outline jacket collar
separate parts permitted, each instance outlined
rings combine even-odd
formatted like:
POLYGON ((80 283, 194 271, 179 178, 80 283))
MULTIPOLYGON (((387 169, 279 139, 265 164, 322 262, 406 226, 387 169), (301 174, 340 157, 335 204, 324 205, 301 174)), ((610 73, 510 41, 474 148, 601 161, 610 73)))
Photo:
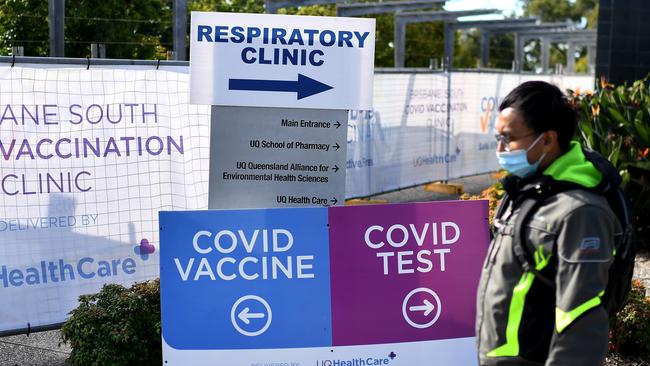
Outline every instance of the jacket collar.
POLYGON ((557 181, 563 181, 578 184, 587 188, 594 188, 599 185, 603 178, 603 174, 594 165, 591 161, 587 160, 579 143, 574 141, 570 145, 570 149, 565 153, 559 157, 548 167, 544 170, 542 174, 550 177, 557 181))

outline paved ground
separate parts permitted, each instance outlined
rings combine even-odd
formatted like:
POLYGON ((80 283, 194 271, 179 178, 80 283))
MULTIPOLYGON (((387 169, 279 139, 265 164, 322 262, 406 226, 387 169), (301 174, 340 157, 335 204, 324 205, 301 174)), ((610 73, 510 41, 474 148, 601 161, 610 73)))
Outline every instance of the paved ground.
MULTIPOLYGON (((634 274, 634 277, 640 279, 646 289, 646 296, 650 296, 650 253, 639 253, 636 258, 636 262, 634 274)), ((650 366, 650 359, 648 363, 650 366)))
POLYGON ((22 335, 0 338, 0 366, 64 366, 70 350, 66 345, 59 345, 60 339, 60 331, 49 331, 45 332, 35 333, 28 336, 22 335))
MULTIPOLYGON (((458 195, 447 195, 425 191, 421 185, 416 187, 400 190, 374 196, 371 198, 386 200, 390 203, 409 202, 418 202, 449 199, 457 199, 458 195)), ((469 177, 449 182, 462 184, 465 192, 472 194, 478 194, 496 181, 488 175, 479 175, 477 176, 469 177)))

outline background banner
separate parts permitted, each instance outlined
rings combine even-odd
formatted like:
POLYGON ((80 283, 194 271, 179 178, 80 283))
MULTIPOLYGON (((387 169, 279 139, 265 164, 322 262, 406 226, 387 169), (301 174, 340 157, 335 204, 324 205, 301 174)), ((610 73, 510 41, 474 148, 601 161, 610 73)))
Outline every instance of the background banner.
MULTIPOLYGON (((97 292, 104 283, 130 284, 159 276, 158 210, 204 210, 208 204, 210 106, 189 104, 189 67, 93 66, 89 69, 67 65, 33 65, 0 66, 0 296, 4 302, 0 317, 0 333, 63 322, 81 294, 97 292)), ((549 80, 564 88, 591 88, 592 76, 549 76, 456 72, 451 74, 451 89, 447 89, 447 75, 438 73, 375 73, 373 110, 348 112, 346 198, 364 196, 438 180, 451 179, 495 170, 493 127, 499 101, 512 87, 529 78, 549 80), (447 110, 451 123, 447 127, 447 110)))
POLYGON ((157 277, 159 272, 158 239, 158 211, 166 209, 193 209, 207 206, 209 139, 208 107, 189 105, 188 75, 177 70, 77 69, 13 67, 0 69, 0 297, 4 300, 0 316, 0 331, 47 325, 64 321, 75 306, 79 295, 97 292, 105 282, 127 284, 157 277))
POLYGON ((563 89, 589 89, 593 87, 593 76, 560 76, 496 73, 452 72, 451 77, 451 89, 447 87, 447 74, 405 73, 375 74, 374 109, 370 111, 350 111, 348 127, 348 150, 346 196, 358 197, 407 187, 433 181, 459 178, 498 170, 495 152, 494 126, 498 113, 499 103, 516 85, 528 80, 543 80, 551 82, 563 89))

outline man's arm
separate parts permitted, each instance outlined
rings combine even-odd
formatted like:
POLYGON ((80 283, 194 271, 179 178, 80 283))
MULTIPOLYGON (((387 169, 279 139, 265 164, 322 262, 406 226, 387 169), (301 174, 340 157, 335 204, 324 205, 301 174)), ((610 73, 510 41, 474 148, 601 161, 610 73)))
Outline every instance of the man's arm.
POLYGON ((607 352, 608 332, 608 315, 601 303, 601 298, 607 285, 609 268, 612 261, 615 236, 617 223, 614 215, 609 211, 597 206, 587 205, 576 209, 565 217, 557 241, 558 267, 556 277, 556 305, 555 328, 546 365, 559 365, 584 366, 602 365, 607 352))

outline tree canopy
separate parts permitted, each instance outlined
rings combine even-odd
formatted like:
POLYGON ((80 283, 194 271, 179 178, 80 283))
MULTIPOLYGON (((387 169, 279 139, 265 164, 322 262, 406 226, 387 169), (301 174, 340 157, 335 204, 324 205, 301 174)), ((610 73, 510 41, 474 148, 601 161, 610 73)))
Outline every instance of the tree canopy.
MULTIPOLYGON (((164 58, 167 50, 172 48, 172 0, 76 0, 66 1, 65 14, 65 55, 69 57, 85 57, 90 55, 90 43, 101 43, 106 44, 108 58, 152 59, 164 58)), ((22 46, 26 56, 49 56, 49 29, 48 2, 43 0, 0 0, 0 54, 10 54, 12 46, 22 46)))
MULTIPOLYGON (((524 16, 536 16, 545 22, 572 21, 584 28, 591 29, 596 28, 598 16, 598 0, 522 0, 524 16)), ((533 69, 540 64, 541 47, 538 41, 533 41, 527 46, 530 51, 524 65, 524 69, 533 69)), ((550 65, 565 64, 567 57, 566 53, 567 49, 565 45, 557 44, 553 44, 550 53, 550 65)), ((588 67, 587 56, 587 52, 585 48, 578 50, 579 54, 576 63, 576 71, 581 72, 586 72, 588 67)))
POLYGON ((6 0, 0 0, 0 54, 7 55, 11 53, 12 46, 23 46, 25 55, 36 56, 43 56, 47 55, 49 51, 48 24, 48 5, 46 1, 40 0, 18 0, 14 1, 6 0))

